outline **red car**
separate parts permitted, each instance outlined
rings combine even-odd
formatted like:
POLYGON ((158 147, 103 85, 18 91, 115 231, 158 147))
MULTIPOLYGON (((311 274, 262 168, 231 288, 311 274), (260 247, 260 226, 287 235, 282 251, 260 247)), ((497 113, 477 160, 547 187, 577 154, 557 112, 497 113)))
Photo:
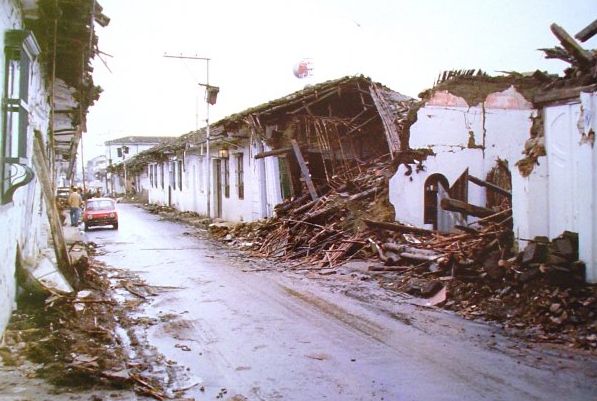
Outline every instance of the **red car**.
POLYGON ((116 203, 113 199, 107 198, 92 198, 86 201, 85 209, 83 215, 84 230, 87 231, 90 227, 97 226, 103 226, 112 225, 114 229, 118 229, 118 214, 116 210, 116 203))

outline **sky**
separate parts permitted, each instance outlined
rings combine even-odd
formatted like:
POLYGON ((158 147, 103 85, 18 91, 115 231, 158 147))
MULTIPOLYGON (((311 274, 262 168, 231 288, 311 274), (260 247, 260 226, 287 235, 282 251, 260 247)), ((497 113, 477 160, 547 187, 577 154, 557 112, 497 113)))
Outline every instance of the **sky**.
MULTIPOLYGON (((422 91, 432 86, 439 73, 446 70, 479 68, 491 74, 507 71, 527 72, 538 69, 561 74, 568 64, 558 60, 546 60, 538 49, 560 44, 548 27, 555 22, 573 35, 597 18, 597 0, 307 0, 297 1, 271 0, 98 0, 111 21, 105 29, 96 24, 100 51, 107 54, 94 60, 94 81, 104 89, 100 99, 90 110, 83 140, 85 161, 104 153, 104 141, 130 135, 178 136, 206 125, 207 115, 203 84, 207 83, 206 61, 166 58, 164 54, 209 58, 209 84, 220 87, 217 104, 210 107, 208 120, 212 123, 229 115, 286 95, 312 84, 349 75, 365 75, 401 93, 415 97, 422 91), (298 80, 293 73, 294 66, 302 59, 309 59, 313 68, 311 77, 298 80)), ((583 44, 584 48, 597 48, 597 37, 583 44)))

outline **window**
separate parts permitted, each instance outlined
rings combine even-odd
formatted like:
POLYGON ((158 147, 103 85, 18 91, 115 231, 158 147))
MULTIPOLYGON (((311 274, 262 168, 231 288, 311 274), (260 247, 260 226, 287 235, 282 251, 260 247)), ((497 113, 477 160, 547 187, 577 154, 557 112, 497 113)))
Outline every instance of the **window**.
POLYGON ((178 163, 178 177, 177 175, 178 180, 178 184, 179 190, 183 191, 182 190, 182 178, 183 164, 182 160, 179 160, 178 163))
POLYGON ((170 164, 169 169, 169 185, 172 189, 176 189, 175 182, 175 177, 176 161, 173 161, 168 164, 170 164))
POLYGON ((154 182, 153 175, 153 165, 148 165, 148 174, 151 188, 152 187, 153 187, 154 182))
POLYGON ((244 199, 244 174, 243 157, 243 153, 240 153, 236 154, 236 172, 237 180, 238 198, 240 199, 244 199))
POLYGON ((39 54, 40 50, 35 38, 30 32, 22 30, 10 30, 5 33, 5 60, 4 93, 2 114, 2 129, 0 163, 0 175, 2 184, 0 190, 2 197, 2 204, 12 201, 12 195, 17 188, 30 182, 33 177, 31 169, 27 165, 27 150, 29 106, 30 65, 33 59, 39 54))
POLYGON ((153 163, 152 168, 153 182, 153 186, 154 188, 158 186, 157 180, 158 182, 157 175, 157 165, 153 163))
POLYGON ((160 166, 160 171, 161 187, 163 190, 165 181, 164 172, 164 163, 161 163, 160 166))
POLYGON ((229 164, 229 160, 230 159, 226 158, 221 160, 223 160, 223 176, 224 196, 227 198, 231 197, 230 196, 230 183, 229 164))
POLYGON ((199 188, 201 193, 205 193, 204 176, 205 172, 204 163, 204 158, 199 159, 201 160, 199 164, 198 165, 198 172, 199 188))

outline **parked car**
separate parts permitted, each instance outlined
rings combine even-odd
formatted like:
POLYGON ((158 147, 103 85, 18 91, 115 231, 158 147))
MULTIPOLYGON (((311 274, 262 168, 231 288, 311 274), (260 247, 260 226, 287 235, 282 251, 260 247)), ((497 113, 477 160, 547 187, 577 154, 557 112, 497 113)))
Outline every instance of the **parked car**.
POLYGON ((84 230, 86 231, 91 227, 112 225, 114 229, 118 229, 118 214, 116 208, 116 203, 113 199, 107 198, 91 198, 86 203, 83 215, 84 230))

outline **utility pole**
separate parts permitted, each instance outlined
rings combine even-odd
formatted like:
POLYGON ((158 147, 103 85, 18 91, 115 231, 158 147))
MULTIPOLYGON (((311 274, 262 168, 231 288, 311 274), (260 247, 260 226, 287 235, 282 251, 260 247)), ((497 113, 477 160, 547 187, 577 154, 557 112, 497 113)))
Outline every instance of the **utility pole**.
POLYGON ((175 56, 164 54, 164 57, 169 58, 199 60, 206 61, 206 83, 204 84, 199 83, 200 86, 204 86, 206 89, 206 142, 207 164, 206 175, 207 173, 207 216, 208 220, 211 220, 211 165, 210 142, 210 131, 209 116, 210 104, 215 104, 216 99, 219 88, 217 87, 210 86, 209 81, 209 64, 210 58, 194 56, 182 56, 184 55, 175 56))
MULTIPOLYGON (((82 174, 83 194, 87 193, 86 192, 86 173, 84 161, 84 155, 83 146, 84 148, 83 140, 83 136, 81 132, 80 144, 81 150, 81 162, 82 174)), ((75 176, 76 174, 76 167, 75 170, 75 176)))

